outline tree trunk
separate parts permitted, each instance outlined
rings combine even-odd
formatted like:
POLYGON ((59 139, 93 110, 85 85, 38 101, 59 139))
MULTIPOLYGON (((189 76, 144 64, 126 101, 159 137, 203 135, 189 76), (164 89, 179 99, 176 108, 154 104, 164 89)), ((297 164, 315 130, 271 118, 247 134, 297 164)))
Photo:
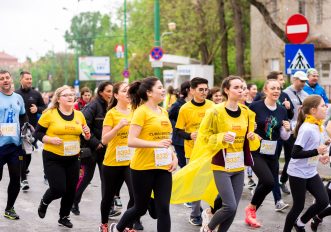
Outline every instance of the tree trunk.
POLYGON ((285 43, 289 43, 289 41, 286 36, 285 31, 280 28, 274 21, 270 15, 269 11, 267 9, 264 4, 259 1, 255 0, 249 0, 250 4, 251 4, 257 8, 258 10, 262 15, 265 21, 265 22, 272 31, 285 43))
POLYGON ((221 56, 221 60, 222 74, 221 74, 223 78, 229 76, 229 72, 228 55, 228 39, 226 23, 225 18, 225 9, 224 4, 225 0, 218 0, 218 4, 219 22, 220 26, 221 44, 221 52, 220 50, 221 56))
POLYGON ((206 25, 205 18, 205 13, 203 9, 203 4, 204 6, 205 2, 204 0, 197 0, 195 5, 196 11, 199 17, 198 23, 200 30, 200 40, 199 45, 202 63, 203 64, 210 64, 209 57, 210 57, 210 53, 208 49, 208 45, 206 40, 207 36, 207 33, 205 29, 206 25))
POLYGON ((236 74, 242 77, 244 77, 245 72, 244 65, 244 47, 245 49, 244 42, 244 32, 242 16, 242 11, 240 1, 236 0, 231 0, 231 4, 233 11, 233 18, 235 34, 235 38, 236 56, 236 68, 237 66, 236 74))

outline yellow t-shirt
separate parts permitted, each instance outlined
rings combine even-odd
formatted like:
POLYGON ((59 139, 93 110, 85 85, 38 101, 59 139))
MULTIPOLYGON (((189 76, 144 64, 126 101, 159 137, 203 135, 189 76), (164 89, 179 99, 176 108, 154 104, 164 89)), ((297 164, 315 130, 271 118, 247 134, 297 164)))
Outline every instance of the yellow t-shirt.
MULTIPOLYGON (((134 111, 132 119, 130 123, 142 127, 141 132, 138 138, 143 140, 152 141, 159 141, 163 139, 169 139, 172 131, 172 127, 169 119, 167 111, 160 107, 161 111, 161 114, 157 114, 145 105, 142 105, 134 111)), ((155 161, 155 154, 156 150, 153 148, 135 148, 135 152, 132 158, 131 162, 130 167, 135 170, 140 170, 159 169, 168 170, 169 165, 163 166, 156 166, 155 161)))
MULTIPOLYGON (((195 105, 190 101, 186 103, 181 107, 179 112, 178 117, 176 124, 176 128, 184 130, 186 133, 190 133, 197 132, 199 128, 200 124, 202 120, 205 115, 206 110, 211 108, 214 104, 213 102, 209 100, 204 100, 206 101, 204 105, 202 106, 197 106, 195 105)), ((186 158, 190 158, 194 144, 194 140, 184 140, 184 144, 185 156, 186 158)))
POLYGON ((74 116, 73 120, 69 121, 64 120, 59 114, 57 109, 50 109, 43 113, 40 118, 38 122, 41 126, 47 128, 46 134, 47 136, 56 137, 62 139, 62 144, 58 145, 54 145, 49 143, 44 143, 44 150, 51 152, 60 156, 70 156, 79 154, 80 150, 80 135, 83 133, 82 126, 87 124, 84 115, 80 111, 74 110, 74 116))
MULTIPOLYGON (((128 153, 131 153, 133 149, 128 147, 128 136, 129 126, 124 126, 119 130, 114 138, 110 140, 108 144, 103 163, 106 166, 127 166, 130 164, 130 160, 128 160, 128 153), (125 156, 121 155, 125 152, 125 156)), ((130 122, 132 117, 132 112, 128 115, 124 114, 118 111, 115 107, 108 111, 103 122, 103 126, 109 126, 113 128, 124 118, 130 122)))

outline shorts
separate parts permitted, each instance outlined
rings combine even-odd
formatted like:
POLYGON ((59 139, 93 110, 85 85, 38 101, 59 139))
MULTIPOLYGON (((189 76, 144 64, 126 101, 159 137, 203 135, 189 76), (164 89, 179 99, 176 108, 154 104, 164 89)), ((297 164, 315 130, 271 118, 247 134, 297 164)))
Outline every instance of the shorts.
POLYGON ((14 144, 8 144, 1 147, 0 148, 0 166, 2 166, 6 164, 10 165, 19 164, 19 156, 22 155, 23 151, 22 150, 22 146, 20 145, 18 146, 14 144))

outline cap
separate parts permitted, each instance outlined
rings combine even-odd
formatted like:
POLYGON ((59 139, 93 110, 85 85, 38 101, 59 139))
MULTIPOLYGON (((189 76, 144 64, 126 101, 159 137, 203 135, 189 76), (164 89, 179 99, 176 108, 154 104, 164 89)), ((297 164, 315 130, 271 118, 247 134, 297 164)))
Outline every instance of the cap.
POLYGON ((294 77, 300 79, 302 81, 307 81, 308 79, 306 73, 302 71, 298 71, 294 73, 292 77, 294 77))
POLYGON ((306 73, 308 75, 306 76, 311 75, 314 73, 317 73, 318 75, 318 71, 314 68, 309 68, 306 73))

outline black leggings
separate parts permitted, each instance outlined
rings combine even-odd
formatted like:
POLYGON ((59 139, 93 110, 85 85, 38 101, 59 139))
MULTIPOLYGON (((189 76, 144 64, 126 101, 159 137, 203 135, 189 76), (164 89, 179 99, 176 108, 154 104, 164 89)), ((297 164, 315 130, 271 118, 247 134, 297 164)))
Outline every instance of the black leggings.
POLYGON ((130 170, 129 166, 107 166, 103 165, 102 170, 104 191, 102 195, 103 195, 101 203, 101 211, 102 223, 104 224, 108 222, 108 217, 113 201, 113 199, 117 191, 120 187, 122 185, 123 181, 124 180, 128 188, 128 190, 130 198, 127 207, 128 209, 132 207, 134 202, 131 179, 130 174, 130 170))
POLYGON ((152 170, 135 170, 131 169, 131 176, 133 188, 134 202, 134 206, 126 211, 121 219, 117 225, 117 229, 122 232, 125 228, 133 223, 135 219, 145 214, 147 210, 150 200, 152 191, 154 192, 155 204, 156 211, 157 217, 157 232, 171 232, 171 223, 169 207, 172 185, 172 174, 165 170, 160 170, 156 169, 152 170))
POLYGON ((281 174, 280 181, 282 183, 286 183, 288 180, 288 175, 287 173, 288 165, 290 161, 291 157, 291 153, 294 145, 295 139, 292 133, 290 137, 288 140, 283 142, 284 146, 284 151, 285 163, 281 174))
POLYGON ((265 198, 272 190, 274 186, 275 182, 274 174, 277 173, 277 168, 278 160, 277 158, 273 156, 267 157, 268 156, 261 154, 257 154, 259 155, 253 155, 254 162, 254 166, 251 167, 258 178, 258 183, 255 192, 251 201, 251 204, 256 206, 257 210, 260 207, 263 202, 265 198))
MULTIPOLYGON (((83 174, 80 177, 76 187, 76 192, 74 200, 74 204, 78 205, 80 203, 83 193, 93 178, 96 166, 97 165, 98 165, 101 183, 102 183, 102 165, 104 158, 104 153, 105 155, 104 149, 99 150, 101 151, 97 151, 93 153, 93 157, 89 157, 87 158, 81 159, 80 167, 83 174)), ((101 185, 101 194, 103 191, 103 185, 101 185)))
POLYGON ((50 152, 43 151, 43 161, 45 173, 48 180, 49 186, 45 193, 43 197, 43 202, 46 204, 50 204, 54 199, 62 198, 61 200, 60 217, 69 216, 72 205, 74 200, 75 194, 75 190, 79 175, 79 165, 78 156, 69 156, 65 157, 63 156, 59 156, 50 152))
POLYGON ((21 181, 26 180, 27 178, 26 171, 27 171, 29 166, 31 162, 31 154, 23 154, 21 159, 20 161, 21 169, 20 173, 21 175, 21 181))
POLYGON ((294 177, 289 175, 289 181, 292 192, 293 204, 292 208, 288 214, 286 220, 283 232, 291 232, 292 229, 295 222, 304 208, 306 193, 307 189, 314 197, 316 201, 313 205, 311 205, 301 217, 301 221, 305 224, 315 215, 320 212, 328 206, 329 202, 328 196, 324 186, 320 177, 317 173, 314 177, 307 179, 300 178, 298 177, 294 177))
MULTIPOLYGON (((322 219, 327 216, 331 215, 331 209, 330 204, 328 207, 318 214, 318 216, 321 220, 322 219)), ((328 194, 329 199, 329 203, 331 203, 331 189, 329 189, 329 187, 331 183, 331 182, 328 182, 328 183, 325 188, 326 188, 326 190, 328 194)))

